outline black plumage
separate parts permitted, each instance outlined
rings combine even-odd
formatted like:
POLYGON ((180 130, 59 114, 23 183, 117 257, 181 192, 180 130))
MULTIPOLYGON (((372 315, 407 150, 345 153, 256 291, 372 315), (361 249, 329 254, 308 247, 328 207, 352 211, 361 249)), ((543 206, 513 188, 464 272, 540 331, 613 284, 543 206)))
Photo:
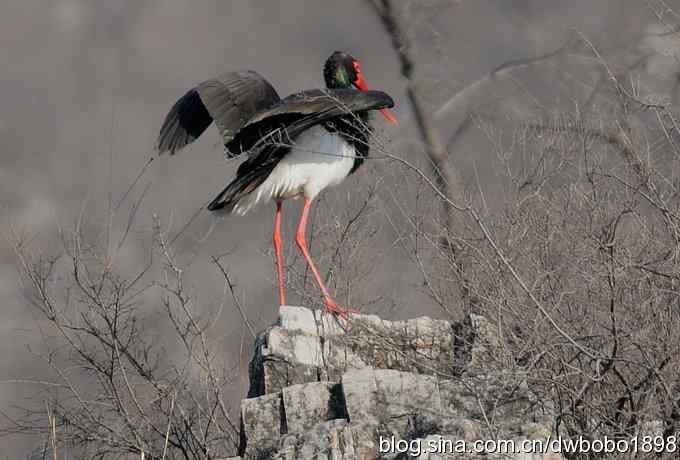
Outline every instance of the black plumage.
POLYGON ((173 154, 198 138, 212 122, 215 122, 225 144, 230 142, 239 131, 255 114, 276 104, 280 99, 277 93, 270 83, 255 71, 240 71, 226 73, 216 78, 205 81, 190 90, 172 106, 162 125, 156 147, 160 155, 166 152, 173 154))
POLYGON ((263 182, 276 165, 286 154, 299 135, 312 126, 322 124, 329 132, 338 133, 356 148, 357 153, 352 171, 356 170, 368 155, 370 127, 367 122, 368 111, 393 106, 393 100, 385 93, 378 91, 362 91, 351 89, 307 90, 290 96, 272 107, 257 114, 246 124, 226 146, 235 156, 242 152, 248 152, 250 157, 238 167, 236 178, 214 199, 208 205, 208 210, 220 210, 233 204, 252 191, 263 182))

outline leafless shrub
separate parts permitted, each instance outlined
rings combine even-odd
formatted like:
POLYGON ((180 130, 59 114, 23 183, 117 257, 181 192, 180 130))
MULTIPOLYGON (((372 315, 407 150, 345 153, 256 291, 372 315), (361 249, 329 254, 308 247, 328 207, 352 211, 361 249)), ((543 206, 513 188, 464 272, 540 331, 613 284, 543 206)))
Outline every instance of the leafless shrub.
MULTIPOLYGON (((48 439, 47 444, 56 457, 58 451, 82 458, 176 458, 215 458, 234 452, 238 444, 238 426, 229 389, 238 370, 219 363, 219 351, 208 335, 219 314, 201 316, 194 297, 185 285, 183 270, 178 265, 157 217, 154 221, 155 244, 149 265, 133 276, 119 275, 110 257, 102 256, 101 245, 86 239, 79 224, 74 232, 62 234, 63 252, 52 257, 33 251, 20 235, 14 235, 13 243, 30 302, 43 316, 41 323, 46 352, 34 352, 52 370, 53 380, 48 382, 26 381, 44 388, 35 398, 44 400, 44 407, 24 408, 24 415, 14 420, 6 432, 39 434, 48 439), (182 350, 171 355, 182 357, 172 361, 166 347, 182 350), (149 304, 163 307, 164 315, 157 309, 143 308, 149 304)), ((216 258, 226 282, 230 283, 228 272, 216 258)), ((238 299, 234 296, 235 305, 239 308, 238 299)))
MULTIPOLYGON (((675 326, 680 318, 678 298, 680 200, 677 177, 680 172, 678 114, 669 103, 673 95, 656 94, 640 83, 645 63, 653 54, 640 54, 635 42, 624 50, 601 51, 585 36, 577 32, 577 43, 568 46, 588 84, 574 88, 566 78, 558 84, 573 88, 570 97, 571 107, 558 105, 546 112, 544 104, 526 104, 522 96, 510 96, 493 110, 508 110, 510 122, 470 107, 468 96, 454 95, 442 110, 461 110, 488 142, 501 188, 491 203, 478 181, 468 180, 468 192, 462 192, 457 182, 436 177, 432 184, 408 166, 403 173, 426 186, 416 188, 420 201, 435 201, 445 210, 437 216, 410 205, 399 208, 411 231, 402 230, 402 240, 419 268, 430 297, 455 318, 472 310, 495 322, 500 338, 518 367, 531 370, 532 387, 555 414, 555 431, 567 436, 626 438, 642 433, 670 437, 678 435, 680 334, 675 326)), ((404 21, 394 1, 369 1, 381 18, 403 64, 403 74, 410 82, 410 95, 427 154, 436 170, 453 167, 448 159, 449 151, 441 152, 438 129, 429 117, 421 117, 413 68, 417 64, 408 53, 404 21)), ((507 72, 482 78, 462 91, 472 91, 492 83, 507 72)), ((522 68, 558 58, 558 53, 547 53, 542 58, 522 60, 522 68)), ((650 6, 666 12, 667 4, 650 2, 650 6)), ((677 21, 675 16, 663 13, 664 22, 677 21)), ((592 454, 580 453, 569 458, 586 458, 592 454)), ((674 26, 663 33, 676 34, 674 26)), ((509 63, 498 69, 514 69, 509 63)))

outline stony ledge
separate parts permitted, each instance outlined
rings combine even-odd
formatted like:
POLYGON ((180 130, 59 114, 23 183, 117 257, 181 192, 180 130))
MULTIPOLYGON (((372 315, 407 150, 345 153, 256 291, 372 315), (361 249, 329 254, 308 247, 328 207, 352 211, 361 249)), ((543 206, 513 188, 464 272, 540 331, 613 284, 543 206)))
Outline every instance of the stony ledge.
MULTIPOLYGON (((483 317, 471 314, 462 324, 422 317, 404 321, 387 321, 372 315, 353 315, 350 323, 336 317, 302 307, 282 306, 278 322, 258 335, 255 353, 250 365, 250 385, 248 397, 241 402, 241 456, 233 459, 254 460, 342 459, 415 458, 406 454, 380 452, 379 439, 424 440, 439 439, 470 442, 480 439, 544 439, 551 434, 550 414, 531 393, 523 370, 503 368, 504 351, 492 325, 483 317)), ((422 453, 418 459, 488 459, 555 460, 563 457, 553 452, 541 454, 524 452, 511 454, 487 452, 479 454, 422 453)))

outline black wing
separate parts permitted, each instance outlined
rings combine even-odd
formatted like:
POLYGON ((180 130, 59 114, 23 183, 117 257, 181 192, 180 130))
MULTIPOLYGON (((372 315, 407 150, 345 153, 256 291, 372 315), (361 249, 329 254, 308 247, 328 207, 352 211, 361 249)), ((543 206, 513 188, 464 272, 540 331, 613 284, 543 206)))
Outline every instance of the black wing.
POLYGON ((166 152, 173 154, 199 137, 207 128, 214 121, 220 132, 225 144, 229 143, 239 131, 257 112, 271 107, 280 101, 278 94, 268 81, 254 71, 227 72, 217 78, 205 81, 190 90, 175 103, 167 115, 161 128, 156 147, 160 155, 166 152))
POLYGON ((255 114, 229 142, 225 144, 228 149, 236 154, 249 151, 257 144, 265 142, 271 137, 284 133, 289 139, 293 139, 303 131, 314 125, 324 122, 336 117, 353 113, 394 107, 394 103, 391 97, 382 91, 361 91, 353 89, 316 89, 297 93, 287 97, 271 107, 255 114))
POLYGON ((314 90, 306 91, 289 96, 274 106, 255 115, 226 146, 233 152, 249 152, 249 158, 239 166, 236 178, 207 206, 210 211, 232 206, 241 198, 252 191, 263 182, 283 156, 290 150, 290 143, 301 133, 312 126, 355 113, 393 107, 394 103, 390 96, 381 91, 369 91, 365 92, 351 89, 336 89, 332 90, 314 90))

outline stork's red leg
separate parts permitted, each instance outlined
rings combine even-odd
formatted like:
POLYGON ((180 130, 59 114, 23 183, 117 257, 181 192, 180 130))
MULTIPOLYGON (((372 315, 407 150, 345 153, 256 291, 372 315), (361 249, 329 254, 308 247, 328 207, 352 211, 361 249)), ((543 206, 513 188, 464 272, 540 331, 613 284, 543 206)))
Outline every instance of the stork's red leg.
POLYGON ((325 307, 326 312, 332 312, 346 318, 348 314, 348 311, 338 307, 332 298, 319 273, 309 253, 305 236, 305 232, 310 209, 311 205, 311 201, 305 198, 302 212, 296 234, 296 242, 312 273, 323 295, 326 308, 325 307))
POLYGON ((285 305, 285 293, 284 274, 283 263, 282 244, 281 231, 282 209, 282 202, 277 201, 276 206, 276 210, 274 224, 273 244, 275 251, 275 258, 278 281, 278 288, 280 304, 281 306, 285 305))

